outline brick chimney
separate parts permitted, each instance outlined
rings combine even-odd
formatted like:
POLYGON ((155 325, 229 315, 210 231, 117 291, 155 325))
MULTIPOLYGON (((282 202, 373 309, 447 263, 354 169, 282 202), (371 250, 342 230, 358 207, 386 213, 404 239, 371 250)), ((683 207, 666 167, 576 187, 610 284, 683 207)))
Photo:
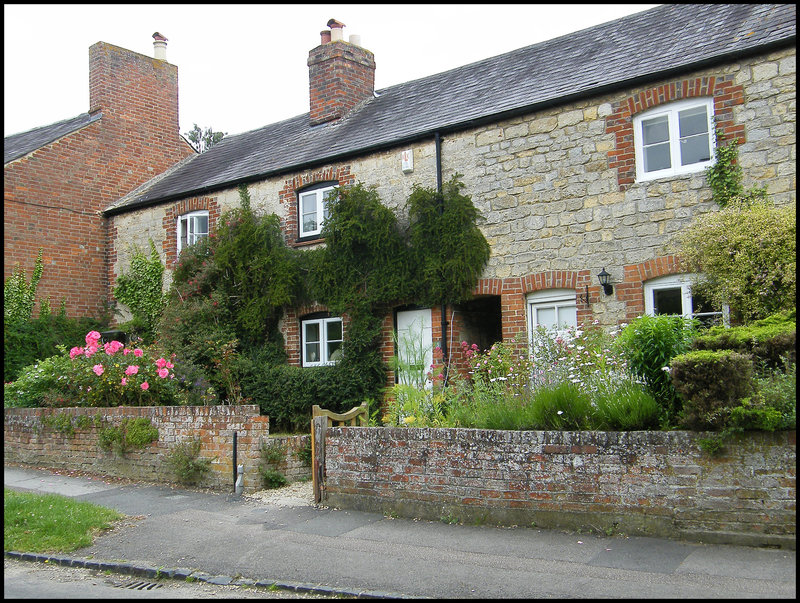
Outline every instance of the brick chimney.
POLYGON ((129 128, 132 134, 139 133, 143 140, 163 140, 165 135, 179 135, 178 90, 178 68, 165 61, 165 51, 159 47, 167 41, 161 34, 154 34, 156 57, 151 57, 103 42, 92 45, 89 50, 89 65, 90 113, 101 111, 105 122, 112 122, 120 127, 129 128))
POLYGON ((374 86, 375 63, 373 53, 360 47, 360 38, 351 35, 350 42, 344 41, 343 30, 344 24, 332 19, 327 24, 330 30, 321 31, 321 44, 310 51, 308 60, 310 89, 310 122, 312 126, 342 118, 354 107, 362 101, 373 96, 374 86))

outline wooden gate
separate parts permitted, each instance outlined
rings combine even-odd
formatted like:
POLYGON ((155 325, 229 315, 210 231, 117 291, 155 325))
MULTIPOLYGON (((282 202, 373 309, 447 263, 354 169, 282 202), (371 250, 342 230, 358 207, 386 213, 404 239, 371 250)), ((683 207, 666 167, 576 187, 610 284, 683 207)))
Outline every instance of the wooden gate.
POLYGON ((368 404, 365 402, 345 413, 336 413, 323 409, 317 405, 312 406, 311 436, 312 448, 312 480, 315 504, 321 502, 324 488, 325 446, 325 433, 327 428, 331 426, 345 425, 366 427, 368 422, 368 404))

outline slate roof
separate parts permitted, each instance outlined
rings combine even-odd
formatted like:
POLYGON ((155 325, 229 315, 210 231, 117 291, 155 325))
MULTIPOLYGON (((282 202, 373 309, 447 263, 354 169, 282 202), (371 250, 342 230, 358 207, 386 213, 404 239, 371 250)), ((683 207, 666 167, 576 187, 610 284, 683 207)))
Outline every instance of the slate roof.
POLYGON ((84 113, 75 117, 17 134, 11 135, 4 138, 4 164, 24 156, 88 125, 102 118, 100 113, 93 114, 84 113))
POLYGON ((432 136, 437 131, 442 134, 624 87, 628 87, 780 46, 796 42, 796 6, 755 4, 683 4, 662 6, 444 72, 377 91, 377 96, 363 102, 342 120, 311 127, 308 113, 235 136, 228 137, 203 154, 194 156, 105 209, 108 216, 143 206, 206 193, 287 172, 292 172, 432 136))

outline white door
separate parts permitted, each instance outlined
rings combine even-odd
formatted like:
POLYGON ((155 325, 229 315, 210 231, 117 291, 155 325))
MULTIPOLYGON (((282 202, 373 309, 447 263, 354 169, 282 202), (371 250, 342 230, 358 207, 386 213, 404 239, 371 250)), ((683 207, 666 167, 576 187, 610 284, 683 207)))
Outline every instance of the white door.
POLYGON ((431 309, 397 311, 397 354, 400 361, 400 367, 398 371, 398 383, 423 387, 429 386, 426 382, 428 373, 433 360, 433 353, 431 313, 431 309))

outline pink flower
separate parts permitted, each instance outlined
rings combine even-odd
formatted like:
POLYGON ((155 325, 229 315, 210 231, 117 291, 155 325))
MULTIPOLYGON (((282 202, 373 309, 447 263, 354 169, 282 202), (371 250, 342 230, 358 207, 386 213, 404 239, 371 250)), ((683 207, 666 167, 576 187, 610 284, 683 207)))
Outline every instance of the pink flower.
POLYGON ((168 361, 166 364, 166 368, 169 369, 170 369, 174 368, 174 364, 168 361))
POLYGON ((123 351, 123 355, 127 355, 132 351, 124 347, 123 351))
POLYGON ((141 389, 147 391, 145 390, 149 389, 149 385, 146 381, 141 384, 141 389))
POLYGON ((96 331, 91 331, 86 335, 85 340, 88 345, 97 345, 97 341, 99 341, 101 337, 100 333, 96 331))
POLYGON ((84 353, 84 349, 82 347, 78 347, 76 346, 71 349, 69 354, 71 359, 73 359, 78 356, 82 355, 84 353))
POLYGON ((104 370, 104 368, 101 363, 93 366, 93 370, 95 374, 99 376, 103 374, 104 370))
POLYGON ((125 386, 126 384, 127 386, 127 380, 124 376, 121 380, 121 385, 125 386))
POLYGON ((167 362, 164 358, 160 358, 156 360, 156 364, 159 369, 162 369, 166 366, 167 362))
POLYGON ((115 340, 104 344, 104 350, 107 355, 113 355, 122 348, 124 347, 123 344, 115 340))
POLYGON ((162 368, 158 369, 157 373, 160 378, 165 378, 169 375, 169 370, 165 368, 162 368))
POLYGON ((141 349, 137 348, 134 350, 134 354, 136 357, 140 357, 143 355, 143 351, 141 349))
POLYGON ((98 349, 98 347, 95 342, 90 342, 87 346, 84 351, 84 353, 87 358, 93 355, 98 349))
POLYGON ((138 373, 139 368, 138 365, 129 365, 125 370, 125 374, 131 376, 129 375, 134 375, 138 373))

